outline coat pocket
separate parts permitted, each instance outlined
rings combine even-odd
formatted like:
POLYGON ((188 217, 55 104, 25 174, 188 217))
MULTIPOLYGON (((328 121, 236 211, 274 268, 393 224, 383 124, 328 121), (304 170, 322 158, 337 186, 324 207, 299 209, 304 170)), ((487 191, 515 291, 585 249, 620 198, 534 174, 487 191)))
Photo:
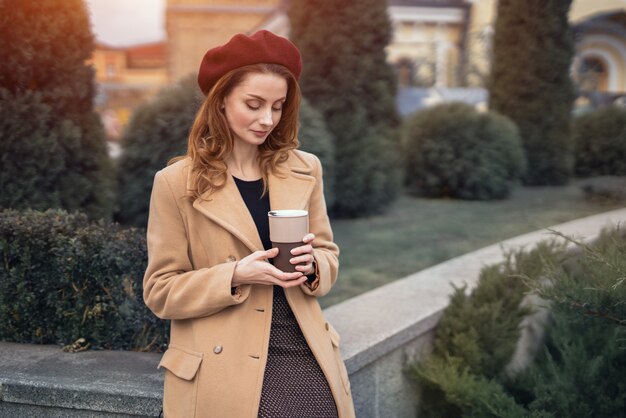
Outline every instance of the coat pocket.
POLYGON ((164 354, 158 366, 166 370, 165 375, 163 405, 164 416, 167 418, 186 417, 195 417, 198 380, 196 376, 203 358, 202 353, 171 345, 164 354))
POLYGON ((344 389, 349 396, 350 393, 350 385, 349 376, 344 362, 341 355, 340 348, 340 336, 333 326, 328 323, 328 330, 332 344, 338 369, 341 375, 341 379, 344 385, 344 389))

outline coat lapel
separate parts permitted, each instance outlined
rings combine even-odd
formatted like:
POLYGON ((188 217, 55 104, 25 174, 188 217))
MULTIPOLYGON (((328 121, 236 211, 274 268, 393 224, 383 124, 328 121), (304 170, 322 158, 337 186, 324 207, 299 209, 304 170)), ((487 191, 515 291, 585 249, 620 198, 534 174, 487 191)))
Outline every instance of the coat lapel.
MULTIPOLYGON (((236 237, 253 252, 264 249, 253 220, 232 177, 228 175, 226 184, 223 188, 210 195, 208 199, 204 196, 194 201, 193 207, 236 237)), ((305 209, 316 181, 310 174, 312 168, 291 153, 290 159, 279 166, 276 173, 270 173, 268 180, 271 210, 288 209, 305 209)))
POLYGON ((203 196, 195 200, 193 204, 194 208, 199 211, 220 226, 235 236, 253 252, 264 249, 252 218, 234 181, 231 176, 228 176, 226 184, 224 187, 210 195, 208 198, 203 196))
POLYGON ((268 177, 271 210, 291 209, 305 209, 315 184, 316 180, 313 176, 309 175, 311 169, 294 164, 300 161, 295 161, 287 160, 294 165, 283 164, 276 173, 271 173, 268 177))

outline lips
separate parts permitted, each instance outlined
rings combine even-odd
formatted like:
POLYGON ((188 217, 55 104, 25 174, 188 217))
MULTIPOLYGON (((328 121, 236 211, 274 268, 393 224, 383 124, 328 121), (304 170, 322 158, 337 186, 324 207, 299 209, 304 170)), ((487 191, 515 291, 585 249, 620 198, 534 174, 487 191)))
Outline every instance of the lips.
POLYGON ((264 137, 270 132, 268 131, 260 131, 252 130, 255 136, 260 137, 258 138, 264 137))

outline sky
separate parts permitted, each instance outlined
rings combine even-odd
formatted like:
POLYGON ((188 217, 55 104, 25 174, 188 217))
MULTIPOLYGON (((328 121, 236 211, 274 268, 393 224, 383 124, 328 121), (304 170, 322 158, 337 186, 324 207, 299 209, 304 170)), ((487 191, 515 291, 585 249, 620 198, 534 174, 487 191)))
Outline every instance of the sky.
POLYGON ((165 0, 86 0, 90 13, 92 28, 98 42, 104 43, 111 46, 124 46, 165 40, 164 12, 165 0))

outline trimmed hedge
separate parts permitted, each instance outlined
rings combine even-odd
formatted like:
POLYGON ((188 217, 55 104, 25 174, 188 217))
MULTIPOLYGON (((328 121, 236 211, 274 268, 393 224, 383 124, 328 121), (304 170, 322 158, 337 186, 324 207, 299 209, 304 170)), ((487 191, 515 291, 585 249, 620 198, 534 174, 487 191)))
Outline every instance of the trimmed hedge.
POLYGON ((585 114, 576 118, 573 124, 573 140, 575 148, 575 171, 576 175, 584 177, 603 175, 626 175, 626 110, 613 106, 585 114))
POLYGON ((125 229, 116 224, 102 221, 90 222, 85 215, 68 213, 60 210, 49 210, 45 212, 4 210, 0 214, 0 334, 0 339, 13 342, 69 345, 83 337, 92 348, 146 350, 160 350, 165 346, 168 333, 166 322, 155 317, 142 302, 142 280, 147 260, 146 244, 143 230, 125 229))
POLYGON ((407 185, 412 193, 434 197, 450 197, 475 200, 484 200, 504 198, 509 195, 513 187, 524 175, 526 168, 526 159, 517 128, 508 118, 494 113, 479 113, 471 106, 461 103, 453 103, 436 106, 417 113, 406 122, 404 141, 407 159, 407 185))

